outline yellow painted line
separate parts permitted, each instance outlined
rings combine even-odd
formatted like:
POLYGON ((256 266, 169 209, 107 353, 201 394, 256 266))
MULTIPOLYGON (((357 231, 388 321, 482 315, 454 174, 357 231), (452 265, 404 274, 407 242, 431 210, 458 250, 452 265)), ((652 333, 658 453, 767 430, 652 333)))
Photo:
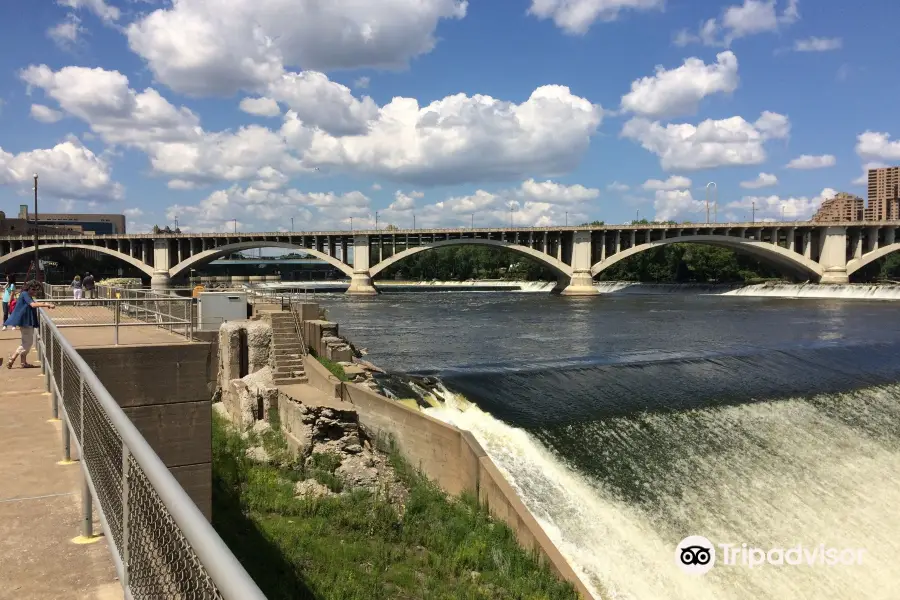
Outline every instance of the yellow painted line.
POLYGON ((56 423, 61 421, 61 419, 56 418, 52 418, 45 421, 48 423, 56 423))
POLYGON ((96 543, 102 539, 102 536, 96 535, 88 537, 82 536, 78 536, 72 539, 71 542, 78 545, 83 545, 96 543))
POLYGON ((63 466, 75 464, 79 461, 69 460, 61 460, 56 463, 58 465, 63 466))

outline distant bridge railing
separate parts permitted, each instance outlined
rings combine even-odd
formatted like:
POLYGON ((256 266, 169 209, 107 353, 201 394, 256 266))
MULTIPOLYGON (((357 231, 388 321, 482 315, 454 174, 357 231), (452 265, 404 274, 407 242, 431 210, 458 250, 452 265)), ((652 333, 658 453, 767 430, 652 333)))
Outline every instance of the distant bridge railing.
POLYGON ((233 600, 266 600, 263 594, 197 507, 86 363, 65 338, 43 308, 40 312, 40 334, 38 346, 55 417, 62 418, 64 455, 68 460, 73 442, 78 453, 84 477, 82 489, 82 535, 92 537, 92 507, 96 507, 126 599, 233 600))

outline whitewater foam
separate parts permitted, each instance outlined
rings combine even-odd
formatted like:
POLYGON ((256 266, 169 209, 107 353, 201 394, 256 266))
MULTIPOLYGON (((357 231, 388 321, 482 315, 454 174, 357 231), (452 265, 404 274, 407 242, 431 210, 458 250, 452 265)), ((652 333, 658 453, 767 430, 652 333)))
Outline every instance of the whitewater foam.
POLYGON ((900 413, 896 400, 900 385, 838 395, 822 395, 814 403, 801 399, 765 402, 699 410, 620 417, 570 426, 569 434, 576 436, 585 451, 610 464, 625 463, 640 497, 642 487, 653 500, 643 504, 623 497, 616 489, 570 467, 532 433, 510 426, 442 389, 443 406, 426 410, 427 414, 473 433, 516 490, 520 497, 596 598, 703 600, 730 598, 856 598, 889 599, 897 583, 894 560, 900 551, 897 535, 900 530, 900 481, 889 476, 900 462, 897 439, 889 433, 900 413), (705 535, 715 543, 744 542, 773 546, 799 543, 868 548, 867 561, 863 566, 837 569, 792 568, 757 570, 717 567, 704 578, 687 577, 674 565, 673 552, 677 541, 690 534, 705 535), (870 415, 868 429, 858 428, 858 415, 870 415), (666 455, 661 464, 654 463, 654 452, 666 455), (647 448, 649 435, 655 446, 647 448))

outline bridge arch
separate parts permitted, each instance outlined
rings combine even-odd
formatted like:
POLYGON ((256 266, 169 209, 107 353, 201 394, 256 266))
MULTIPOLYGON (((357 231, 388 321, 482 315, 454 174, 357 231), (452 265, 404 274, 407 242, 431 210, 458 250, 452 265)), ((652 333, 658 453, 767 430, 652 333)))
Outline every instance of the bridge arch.
POLYGON ((900 250, 900 243, 896 243, 881 247, 868 253, 857 259, 852 259, 847 262, 847 274, 849 276, 871 263, 896 251, 900 250))
POLYGON ((212 249, 200 252, 186 259, 169 269, 169 275, 173 278, 197 266, 209 263, 216 259, 231 253, 250 249, 275 247, 296 250, 323 260, 327 262, 348 276, 352 276, 353 270, 352 266, 345 264, 336 258, 314 249, 309 249, 292 243, 269 241, 247 241, 220 246, 212 249))
POLYGON ((617 263, 632 256, 650 249, 676 243, 697 243, 729 248, 768 262, 779 268, 807 277, 821 278, 824 273, 823 267, 814 261, 800 254, 770 243, 742 238, 719 235, 694 235, 666 239, 640 244, 615 254, 593 265, 590 273, 595 276, 617 263))
MULTIPOLYGON (((42 244, 38 247, 40 251, 57 249, 80 249, 99 252, 116 258, 137 268, 148 276, 152 276, 153 272, 153 268, 140 260, 115 250, 100 246, 85 244, 63 243, 51 244, 42 244)), ((13 261, 21 257, 34 253, 34 246, 29 246, 3 255, 0 259, 0 265, 13 261)))
POLYGON ((418 253, 443 247, 465 245, 481 245, 499 247, 533 258, 542 264, 548 267, 557 274, 569 277, 573 274, 572 267, 538 250, 525 246, 497 240, 479 239, 462 239, 446 240, 406 249, 370 267, 369 272, 370 276, 374 277, 382 271, 395 263, 418 253))

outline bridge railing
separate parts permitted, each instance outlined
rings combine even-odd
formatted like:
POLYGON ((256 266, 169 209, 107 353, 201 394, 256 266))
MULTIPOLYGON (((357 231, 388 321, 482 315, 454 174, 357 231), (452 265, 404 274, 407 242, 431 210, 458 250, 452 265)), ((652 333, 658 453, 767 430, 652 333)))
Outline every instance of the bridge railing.
POLYGON ((55 417, 61 417, 65 458, 69 458, 73 444, 79 456, 84 478, 82 489, 82 535, 92 537, 92 511, 95 506, 126 598, 138 600, 166 598, 185 600, 265 600, 263 594, 171 473, 82 358, 66 339, 45 311, 40 310, 39 350, 55 417))

